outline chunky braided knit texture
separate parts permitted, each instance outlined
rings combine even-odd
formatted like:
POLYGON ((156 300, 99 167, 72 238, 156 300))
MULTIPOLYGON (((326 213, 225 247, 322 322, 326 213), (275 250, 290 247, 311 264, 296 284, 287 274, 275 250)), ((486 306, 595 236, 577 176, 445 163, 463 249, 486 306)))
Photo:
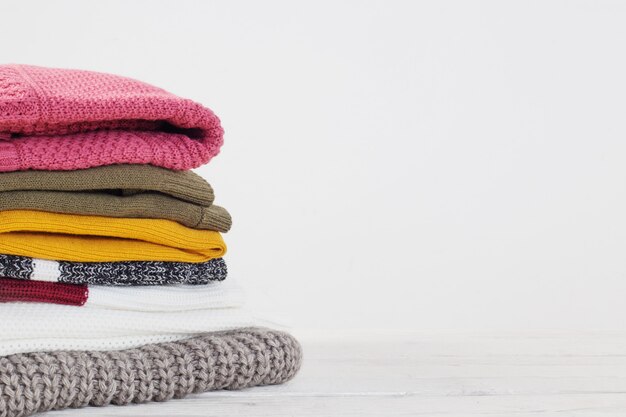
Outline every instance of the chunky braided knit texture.
POLYGON ((186 170, 205 164, 218 153, 223 141, 223 130, 217 117, 212 111, 193 101, 175 96, 159 88, 125 77, 88 71, 48 68, 20 65, 0 65, 0 135, 6 139, 0 142, 0 171, 33 170, 72 170, 112 164, 150 164, 176 170, 186 170))
POLYGON ((98 352, 88 351, 65 351, 45 353, 18 354, 0 358, 0 417, 22 417, 45 411, 88 406, 121 405, 154 401, 164 401, 206 391, 225 389, 230 390, 263 385, 280 384, 292 378, 300 368, 302 354, 300 344, 291 335, 278 331, 257 328, 213 333, 177 342, 147 345, 137 349, 98 352))

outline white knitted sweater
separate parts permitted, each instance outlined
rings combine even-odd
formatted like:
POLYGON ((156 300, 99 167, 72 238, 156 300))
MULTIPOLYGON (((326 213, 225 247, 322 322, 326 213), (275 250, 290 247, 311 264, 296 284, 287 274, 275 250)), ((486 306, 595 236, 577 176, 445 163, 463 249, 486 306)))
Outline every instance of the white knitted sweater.
POLYGON ((234 307, 243 307, 244 294, 240 287, 230 280, 201 285, 138 286, 134 287, 104 286, 88 286, 88 298, 84 308, 103 308, 108 309, 151 312, 180 311, 234 307))
POLYGON ((253 319, 247 311, 241 308, 241 293, 236 286, 219 283, 191 289, 187 287, 162 287, 122 288, 92 287, 95 293, 90 294, 91 307, 80 307, 40 303, 0 303, 0 356, 16 353, 59 350, 110 350, 137 347, 145 344, 183 339, 199 333, 262 325, 262 321, 253 319))

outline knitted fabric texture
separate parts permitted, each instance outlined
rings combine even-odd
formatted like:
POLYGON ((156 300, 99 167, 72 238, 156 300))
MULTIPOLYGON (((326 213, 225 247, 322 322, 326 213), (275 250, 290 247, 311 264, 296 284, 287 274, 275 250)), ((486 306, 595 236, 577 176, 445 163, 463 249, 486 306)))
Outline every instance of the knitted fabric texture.
POLYGON ((0 210, 37 210, 70 214, 79 214, 115 217, 166 219, 176 221, 188 227, 226 232, 231 227, 231 217, 225 209, 212 205, 214 197, 213 190, 203 178, 190 171, 173 171, 147 165, 114 165, 74 171, 25 171, 0 173, 0 210))
POLYGON ((202 285, 214 281, 223 281, 227 275, 227 267, 225 261, 221 258, 214 259, 201 263, 164 262, 154 261, 120 262, 60 262, 12 255, 0 255, 0 276, 18 279, 80 284, 114 286, 146 286, 180 284, 195 285, 202 285))
POLYGON ((244 298, 242 290, 233 281, 200 286, 179 285, 134 287, 130 288, 106 286, 91 286, 39 281, 29 281, 7 278, 0 278, 0 302, 35 302, 109 309, 150 312, 182 311, 242 307, 244 298))
POLYGON ((6 278, 0 278, 0 302, 35 302, 59 304, 63 305, 82 306, 87 302, 88 296, 88 289, 86 285, 78 285, 46 282, 40 281, 28 281, 6 278))
POLYGON ((115 195, 130 196, 148 192, 154 192, 166 195, 179 200, 209 207, 214 202, 214 193, 212 187, 201 177, 191 171, 174 171, 147 165, 113 165, 109 166, 72 171, 31 171, 9 172, 0 174, 0 192, 11 191, 70 191, 93 192, 100 191, 115 195))
POLYGON ((117 218, 94 216, 84 216, 43 212, 39 211, 14 210, 0 212, 0 253, 54 260, 85 262, 138 261, 205 262, 210 259, 222 257, 227 249, 219 233, 213 231, 190 229, 170 220, 117 218))
POLYGON ((300 368, 302 356, 301 346, 291 335, 278 331, 263 329, 241 329, 235 331, 214 333, 174 343, 153 344, 130 350, 97 352, 79 351, 21 354, 0 358, 0 417, 24 417, 38 412, 88 406, 121 405, 182 398, 190 394, 223 389, 231 390, 263 385, 280 384, 290 380, 300 368))
POLYGON ((0 131, 7 139, 0 142, 0 171, 34 170, 72 170, 112 164, 149 164, 177 170, 186 170, 205 164, 218 153, 223 141, 223 130, 218 119, 212 111, 193 101, 181 98, 156 87, 124 77, 88 71, 48 68, 20 65, 1 65, 0 70, 0 131))
MULTIPOLYGON (((88 299, 84 305, 85 308, 125 310, 126 311, 161 312, 174 311, 187 311, 208 309, 235 308, 243 307, 245 298, 242 290, 232 279, 228 281, 199 286, 179 285, 131 287, 95 286, 89 287, 88 299)), ((64 285, 62 284, 51 283, 55 285, 64 285)))
POLYGON ((227 292, 222 295, 221 308, 205 308, 189 310, 172 310, 172 309, 137 311, 106 307, 90 308, 44 303, 26 303, 20 302, 0 303, 0 356, 18 353, 59 350, 105 350, 138 347, 144 344, 180 340, 202 333, 268 324, 267 322, 254 318, 247 309, 238 307, 241 303, 240 295, 227 292))
POLYGON ((144 193, 128 196, 118 196, 106 193, 73 192, 31 191, 8 191, 0 193, 0 210, 35 210, 69 214, 92 215, 109 217, 162 219, 174 221, 191 228, 227 232, 230 228, 232 223, 230 215, 224 208, 214 205, 204 207, 156 193, 144 193))

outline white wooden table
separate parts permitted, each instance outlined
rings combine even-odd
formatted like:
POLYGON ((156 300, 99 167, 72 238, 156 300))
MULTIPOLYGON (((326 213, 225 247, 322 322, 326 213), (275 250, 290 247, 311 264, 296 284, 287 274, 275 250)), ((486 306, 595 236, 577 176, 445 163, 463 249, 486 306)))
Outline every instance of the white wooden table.
POLYGON ((217 392, 192 396, 183 400, 122 407, 91 408, 45 413, 46 417, 95 416, 317 416, 465 416, 534 416, 626 416, 626 332, 620 334, 594 333, 461 334, 457 333, 392 334, 364 334, 300 335, 305 351, 304 366, 297 378, 283 386, 255 388, 237 392, 217 392))

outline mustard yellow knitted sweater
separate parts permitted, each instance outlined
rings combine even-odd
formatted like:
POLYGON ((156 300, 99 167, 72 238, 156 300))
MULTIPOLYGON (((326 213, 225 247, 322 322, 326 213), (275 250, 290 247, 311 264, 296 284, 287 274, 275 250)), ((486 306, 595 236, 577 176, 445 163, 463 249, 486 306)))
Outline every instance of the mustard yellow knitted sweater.
POLYGON ((119 218, 82 215, 64 214, 26 210, 9 210, 0 212, 0 253, 55 260, 82 262, 143 261, 203 262, 223 256, 226 251, 226 246, 220 234, 214 231, 191 229, 171 220, 153 219, 119 218))

